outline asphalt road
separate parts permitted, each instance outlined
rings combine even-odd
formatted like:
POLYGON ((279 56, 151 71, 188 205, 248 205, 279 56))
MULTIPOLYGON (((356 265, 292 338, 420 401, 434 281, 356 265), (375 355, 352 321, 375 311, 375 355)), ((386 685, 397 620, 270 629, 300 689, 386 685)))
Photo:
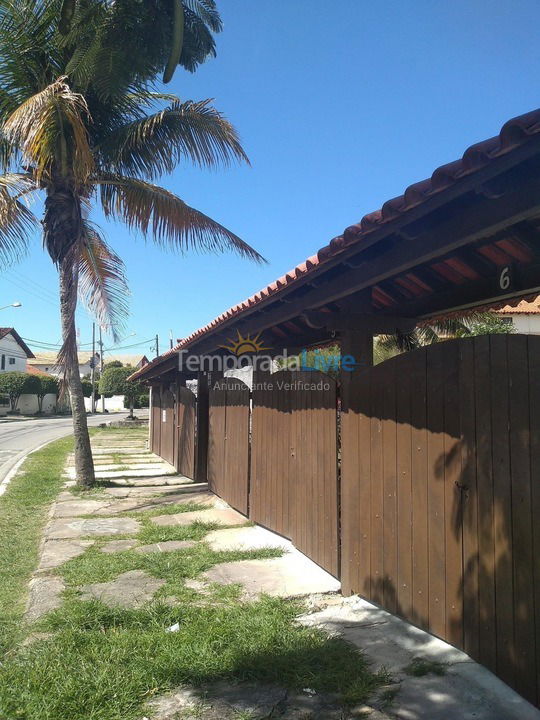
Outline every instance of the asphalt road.
MULTIPOLYGON (((70 416, 63 418, 41 418, 33 420, 6 422, 0 423, 0 485, 15 464, 30 451, 49 441, 71 434, 72 430, 72 418, 70 416)), ((97 415, 88 417, 89 426, 95 426, 109 419, 122 419, 128 413, 117 413, 108 415, 97 415)))

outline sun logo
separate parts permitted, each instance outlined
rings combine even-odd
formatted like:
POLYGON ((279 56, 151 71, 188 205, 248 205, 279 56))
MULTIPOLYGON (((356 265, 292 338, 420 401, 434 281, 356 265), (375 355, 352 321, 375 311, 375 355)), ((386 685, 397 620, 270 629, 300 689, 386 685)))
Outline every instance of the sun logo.
POLYGON ((260 339, 261 332, 252 338, 249 333, 244 337, 239 330, 237 332, 237 340, 231 340, 229 345, 221 345, 220 347, 228 350, 237 356, 240 356, 247 353, 255 353, 271 349, 270 347, 265 347, 260 339))

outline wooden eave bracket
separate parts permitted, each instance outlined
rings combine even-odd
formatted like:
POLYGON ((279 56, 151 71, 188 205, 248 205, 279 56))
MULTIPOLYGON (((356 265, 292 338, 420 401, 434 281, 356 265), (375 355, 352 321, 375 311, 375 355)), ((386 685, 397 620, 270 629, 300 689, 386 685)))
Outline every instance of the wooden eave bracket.
POLYGON ((335 331, 360 331, 369 332, 374 335, 383 334, 410 333, 417 324, 416 318, 372 314, 368 313, 342 313, 315 311, 306 311, 301 316, 309 327, 318 329, 323 328, 335 331))

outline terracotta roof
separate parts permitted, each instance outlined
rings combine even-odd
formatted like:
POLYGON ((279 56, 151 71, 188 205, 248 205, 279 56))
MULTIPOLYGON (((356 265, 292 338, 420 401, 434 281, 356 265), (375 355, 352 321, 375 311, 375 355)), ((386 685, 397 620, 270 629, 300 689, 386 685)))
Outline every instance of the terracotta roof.
POLYGON ((508 304, 496 311, 500 314, 540 314, 540 295, 531 300, 522 300, 514 306, 508 304))
POLYGON ((405 215, 409 211, 450 188, 461 180, 483 168, 492 161, 514 150, 525 143, 532 136, 540 134, 540 108, 507 121, 496 136, 470 146, 460 159, 437 168, 430 177, 407 187, 403 194, 384 203, 380 209, 366 215, 357 223, 346 228, 342 235, 337 236, 315 254, 255 294, 224 312, 205 326, 183 339, 172 349, 152 361, 131 377, 138 377, 180 350, 188 347, 203 336, 246 310, 255 306, 304 278, 350 247, 359 243, 387 223, 405 215))
POLYGON ((27 369, 28 374, 34 375, 42 377, 54 377, 54 376, 30 364, 28 364, 27 369))
POLYGON ((12 328, 0 328, 0 340, 7 336, 10 333, 24 351, 29 359, 34 358, 32 351, 30 349, 22 339, 15 329, 11 327, 12 328))

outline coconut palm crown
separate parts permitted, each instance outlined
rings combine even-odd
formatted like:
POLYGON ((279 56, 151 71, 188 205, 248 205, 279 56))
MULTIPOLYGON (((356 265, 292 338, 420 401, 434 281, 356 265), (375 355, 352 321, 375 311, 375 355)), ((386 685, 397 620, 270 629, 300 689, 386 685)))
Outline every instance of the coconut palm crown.
POLYGON ((213 0, 76 0, 0 0, 0 189, 0 267, 23 255, 41 220, 44 245, 59 273, 63 345, 59 358, 64 367, 73 410, 77 480, 82 485, 92 485, 94 474, 81 385, 78 371, 74 315, 78 296, 84 300, 101 324, 117 334, 126 315, 126 280, 122 262, 90 219, 91 206, 99 202, 106 217, 124 222, 129 228, 155 240, 159 244, 183 251, 195 248, 211 251, 232 250, 249 259, 261 261, 260 255, 236 235, 154 182, 186 160, 204 168, 247 160, 235 129, 207 100, 192 102, 161 92, 158 82, 164 69, 168 80, 177 62, 190 72, 215 50, 212 33, 222 28, 213 0), (33 215, 26 200, 37 192, 45 200, 42 218, 33 215), (178 12, 174 3, 181 4, 182 37, 178 43, 178 12))

